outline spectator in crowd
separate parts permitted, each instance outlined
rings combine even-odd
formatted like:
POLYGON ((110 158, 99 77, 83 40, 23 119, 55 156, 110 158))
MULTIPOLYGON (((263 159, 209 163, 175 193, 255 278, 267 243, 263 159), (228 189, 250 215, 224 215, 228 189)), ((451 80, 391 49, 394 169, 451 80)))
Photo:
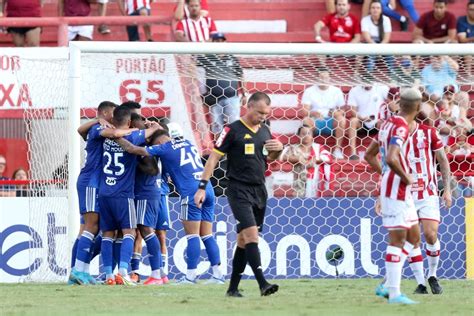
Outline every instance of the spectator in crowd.
MULTIPOLYGON (((403 15, 396 11, 397 1, 395 0, 380 0, 382 7, 382 13, 387 16, 397 21, 399 21, 401 30, 404 31, 408 31, 409 20, 407 16, 403 15)), ((419 19, 419 15, 414 5, 414 0, 400 0, 400 4, 408 13, 413 21, 417 23, 419 19)), ((362 12, 363 16, 367 15, 369 12, 369 7, 372 0, 364 0, 362 12)))
POLYGON ((189 16, 183 19, 177 23, 175 30, 175 37, 178 42, 205 42, 210 41, 210 37, 213 33, 217 33, 217 29, 213 20, 209 17, 203 17, 201 14, 201 7, 200 0, 189 0, 188 6, 189 10, 189 16))
POLYGON ((459 107, 455 104, 449 102, 445 97, 436 103, 436 107, 438 115, 435 125, 439 131, 444 145, 447 145, 450 137, 456 137, 462 134, 464 134, 470 131, 470 122, 465 119, 461 115, 459 107))
MULTIPOLYGON (((43 0, 3 0, 0 4, 0 17, 4 16, 9 17, 41 17, 41 8, 43 4, 43 0)), ((18 47, 35 47, 40 46, 40 41, 41 27, 10 27, 6 30, 12 35, 13 44, 18 47)))
POLYGON ((372 0, 370 4, 370 14, 366 16, 361 20, 361 24, 362 38, 365 43, 389 43, 392 30, 390 19, 386 16, 382 14, 381 0, 372 0))
MULTIPOLYGON (((221 132, 224 124, 229 124, 239 119, 240 115, 240 104, 245 102, 245 93, 242 83, 243 71, 236 56, 225 54, 219 55, 207 55, 198 58, 198 66, 204 67, 206 74, 206 91, 203 96, 205 104, 209 106, 212 120, 211 130, 215 135, 221 132), (239 91, 241 91, 242 99, 239 98, 239 91)), ((211 36, 213 42, 225 42, 227 37, 222 33, 214 33, 211 36)))
MULTIPOLYGON (((326 12, 331 14, 336 12, 336 1, 334 0, 327 0, 325 1, 326 5, 326 12)), ((363 4, 364 0, 351 0, 350 2, 352 3, 359 4, 363 4)))
POLYGON ((425 89, 425 93, 428 95, 430 100, 434 102, 438 101, 443 95, 445 85, 451 85, 455 87, 456 93, 458 90, 458 86, 456 82, 457 71, 459 70, 459 65, 454 59, 448 56, 430 56, 430 63, 423 68, 421 72, 421 82, 425 89))
MULTIPOLYGON (((144 0, 139 3, 138 1, 118 0, 118 5, 122 15, 137 16, 150 16, 151 10, 150 4, 150 0, 144 0)), ((139 29, 138 25, 127 25, 126 28, 129 41, 140 41, 139 33, 139 29)), ((153 41, 151 29, 151 24, 143 24, 143 28, 145 35, 147 41, 153 41)))
POLYGON ((396 83, 396 85, 404 87, 419 87, 421 83, 421 75, 419 69, 418 70, 419 58, 417 57, 413 58, 408 55, 404 55, 395 63, 393 71, 393 78, 396 83))
MULTIPOLYGON (((97 0, 98 6, 98 15, 102 17, 105 17, 106 15, 107 5, 109 1, 110 0, 97 0)), ((111 33, 111 31, 109 27, 105 24, 101 24, 98 28, 98 32, 102 34, 107 34, 111 33)), ((119 0, 118 0, 119 2, 121 1, 119 0)))
MULTIPOLYGON (((370 14, 364 17, 361 22, 362 40, 366 43, 374 44, 377 43, 389 43, 392 30, 390 19, 382 14, 382 9, 380 0, 372 0, 370 4, 370 14)), ((393 68, 393 56, 387 56, 381 57, 372 55, 365 58, 365 62, 366 64, 364 70, 366 79, 372 81, 372 74, 375 68, 377 62, 383 62, 391 72, 393 68)))
POLYGON ((384 85, 377 85, 357 86, 353 87, 350 91, 348 97, 347 105, 350 106, 353 116, 350 120, 350 125, 348 131, 350 149, 351 151, 350 160, 356 160, 360 158, 356 153, 356 137, 359 130, 362 129, 364 133, 364 136, 377 132, 376 124, 377 124, 379 112, 382 105, 388 98, 389 87, 384 85))
MULTIPOLYGON (((89 16, 91 11, 90 4, 88 0, 58 0, 58 16, 89 16)), ((75 25, 73 26, 68 26, 68 41, 90 41, 93 39, 93 35, 94 25, 75 25)))
MULTIPOLYGON (((457 38, 460 43, 474 43, 474 0, 470 0, 467 5, 467 15, 459 17, 457 21, 457 38)), ((468 75, 473 75, 472 66, 472 56, 467 54, 464 58, 465 70, 468 75)))
POLYGON ((467 7, 467 12, 466 16, 462 16, 458 18, 457 23, 457 33, 458 39, 460 43, 474 43, 474 0, 469 0, 467 7))
POLYGON ((325 68, 319 69, 319 82, 315 85, 308 88, 304 91, 301 102, 305 111, 309 116, 303 120, 303 124, 315 129, 316 134, 332 135, 334 130, 336 141, 336 147, 333 152, 333 156, 337 159, 343 159, 342 146, 342 142, 346 125, 346 120, 343 111, 339 109, 345 105, 344 95, 341 89, 331 85, 329 85, 330 79, 329 71, 325 68))
POLYGON ((297 135, 301 141, 297 144, 291 145, 285 147, 281 155, 281 160, 293 164, 293 170, 294 176, 293 187, 297 197, 317 197, 324 187, 322 184, 328 185, 330 180, 331 156, 328 150, 322 145, 315 143, 312 133, 312 129, 308 126, 304 125, 297 130, 297 135))
MULTIPOLYGON (((18 168, 20 169, 15 170, 12 176, 13 181, 14 180, 28 180, 28 178, 26 170, 22 168, 18 168)), ((24 197, 29 196, 29 193, 28 184, 24 184, 26 185, 17 185, 16 188, 16 196, 19 197, 24 197)))
POLYGON ((329 41, 336 43, 356 43, 360 42, 360 23, 357 17, 349 12, 350 10, 350 5, 348 0, 336 0, 336 12, 328 14, 321 20, 320 20, 314 25, 315 37, 316 42, 322 43, 326 42, 321 38, 321 30, 326 26, 329 30, 329 41))
MULTIPOLYGON (((178 21, 189 18, 189 7, 188 7, 190 0, 178 0, 178 2, 174 10, 174 18, 177 22, 178 21)), ((209 15, 209 12, 207 0, 201 0, 200 2, 201 6, 201 10, 200 12, 201 16, 206 17, 209 15)))
MULTIPOLYGON (((8 197, 15 196, 15 187, 10 185, 0 185, 0 197, 8 197)), ((4 176, 4 175, 6 168, 6 164, 7 162, 5 156, 1 155, 0 156, 0 180, 10 180, 10 178, 4 176)))
POLYGON ((434 10, 424 13, 420 18, 413 32, 413 39, 415 43, 452 43, 456 42, 456 17, 451 12, 447 11, 447 0, 434 0, 434 10))

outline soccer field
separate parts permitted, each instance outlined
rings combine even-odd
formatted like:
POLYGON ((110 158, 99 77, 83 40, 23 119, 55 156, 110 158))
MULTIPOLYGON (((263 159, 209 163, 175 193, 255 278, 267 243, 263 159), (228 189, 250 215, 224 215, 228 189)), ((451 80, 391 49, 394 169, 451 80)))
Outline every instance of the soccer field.
MULTIPOLYGON (((268 297, 260 297, 255 280, 242 281, 244 298, 228 298, 224 296, 226 286, 213 285, 181 286, 168 285, 159 287, 112 287, 102 286, 88 287, 70 286, 62 284, 0 284, 0 315, 131 315, 271 315, 425 315, 474 315, 474 281, 460 280, 453 281, 441 280, 445 293, 439 296, 427 295, 419 296, 409 295, 421 303, 414 306, 389 306, 384 299, 376 297, 373 293, 376 285, 380 280, 369 279, 345 280, 277 280, 281 290, 275 295, 268 297)), ((408 294, 415 288, 415 281, 403 281, 402 290, 408 294)))

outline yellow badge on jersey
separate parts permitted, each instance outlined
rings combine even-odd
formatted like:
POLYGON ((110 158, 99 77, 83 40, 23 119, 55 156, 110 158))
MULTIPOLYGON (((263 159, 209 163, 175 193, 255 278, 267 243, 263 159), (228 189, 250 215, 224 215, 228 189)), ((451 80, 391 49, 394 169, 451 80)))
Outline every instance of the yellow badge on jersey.
POLYGON ((252 136, 248 134, 245 134, 244 139, 252 139, 252 136))
POLYGON ((245 144, 245 155, 254 155, 255 153, 255 148, 253 143, 249 144, 245 144))

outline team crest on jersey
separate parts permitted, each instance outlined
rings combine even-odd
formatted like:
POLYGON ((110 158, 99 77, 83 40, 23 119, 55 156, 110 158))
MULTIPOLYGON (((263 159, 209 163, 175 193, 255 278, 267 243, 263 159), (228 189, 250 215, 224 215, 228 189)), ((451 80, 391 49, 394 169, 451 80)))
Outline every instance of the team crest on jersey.
POLYGON ((248 134, 245 134, 244 139, 252 139, 252 136, 248 134))
POLYGON ((350 17, 346 17, 345 22, 346 27, 352 27, 353 23, 352 19, 350 17))
POLYGON ((107 177, 105 181, 106 184, 110 186, 114 186, 116 183, 116 178, 112 177, 107 177))
POLYGON ((395 132, 396 132, 396 135, 402 138, 405 138, 406 136, 406 129, 402 127, 398 127, 400 128, 397 128, 395 132))

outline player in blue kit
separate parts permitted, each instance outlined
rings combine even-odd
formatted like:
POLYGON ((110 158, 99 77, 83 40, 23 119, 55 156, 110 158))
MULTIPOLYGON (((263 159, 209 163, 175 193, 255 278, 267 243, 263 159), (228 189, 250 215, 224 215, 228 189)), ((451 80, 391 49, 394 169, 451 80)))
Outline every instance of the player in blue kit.
POLYGON ((206 186, 206 200, 201 209, 196 207, 193 200, 194 194, 197 190, 199 182, 203 169, 201 158, 196 147, 183 138, 172 139, 166 130, 158 130, 150 138, 151 147, 139 147, 124 138, 116 140, 127 152, 141 156, 152 156, 159 157, 162 165, 162 174, 169 174, 181 198, 181 211, 180 215, 185 231, 187 239, 187 275, 177 282, 184 284, 195 284, 200 254, 200 238, 203 242, 211 264, 213 275, 212 282, 222 284, 224 280, 220 267, 220 258, 219 249, 215 239, 212 234, 212 225, 214 218, 214 207, 215 199, 213 190, 210 184, 206 186))
POLYGON ((81 216, 81 228, 79 236, 74 245, 73 250, 73 268, 69 280, 73 284, 95 284, 95 279, 90 276, 89 271, 89 265, 91 260, 100 248, 100 238, 96 237, 99 231, 99 210, 97 198, 97 193, 101 171, 102 149, 104 137, 122 137, 131 131, 127 130, 114 129, 111 124, 113 112, 117 105, 108 101, 104 101, 98 106, 97 113, 97 119, 86 123, 79 127, 78 132, 86 142, 86 160, 77 181, 77 186, 79 205, 81 216), (95 240, 97 245, 93 245, 95 240))
MULTIPOLYGON (((134 189, 137 161, 136 157, 125 152, 115 140, 108 138, 104 140, 103 147, 102 171, 99 188, 100 225, 103 233, 102 246, 102 256, 104 268, 106 275, 106 284, 111 285, 117 284, 134 285, 128 275, 128 267, 132 254, 135 236, 136 222, 136 215, 134 201, 134 189), (113 240, 116 230, 120 230, 123 235, 122 244, 120 252, 119 272, 115 277, 112 270, 113 262, 113 240)), ((125 129, 130 127, 131 117, 131 110, 126 107, 119 106, 113 112, 113 122, 116 128, 125 129)), ((154 123, 150 128, 143 130, 136 130, 123 138, 137 145, 144 144, 146 139, 160 127, 154 123)))
MULTIPOLYGON (((170 282, 167 276, 166 261, 167 256, 166 233, 170 228, 169 205, 169 195, 170 191, 168 183, 168 175, 162 174, 160 184, 160 201, 158 214, 157 221, 155 228, 155 232, 160 243, 161 252, 162 256, 161 269, 161 276, 164 285, 170 282)), ((161 166, 161 163, 158 164, 161 166)))
MULTIPOLYGON (((155 226, 157 221, 160 204, 160 188, 158 184, 161 180, 161 176, 155 157, 139 157, 139 161, 136 172, 135 183, 135 204, 137 215, 137 224, 139 232, 147 246, 149 256, 149 260, 152 272, 148 279, 144 281, 144 285, 159 285, 163 284, 161 276, 161 266, 162 260, 161 255, 160 244, 158 238, 155 234, 155 226)), ((131 118, 132 126, 142 130, 146 128, 144 119, 136 113, 132 113, 131 118)), ((141 258, 141 246, 139 252, 141 258)), ((135 250, 137 245, 135 244, 135 250)))

